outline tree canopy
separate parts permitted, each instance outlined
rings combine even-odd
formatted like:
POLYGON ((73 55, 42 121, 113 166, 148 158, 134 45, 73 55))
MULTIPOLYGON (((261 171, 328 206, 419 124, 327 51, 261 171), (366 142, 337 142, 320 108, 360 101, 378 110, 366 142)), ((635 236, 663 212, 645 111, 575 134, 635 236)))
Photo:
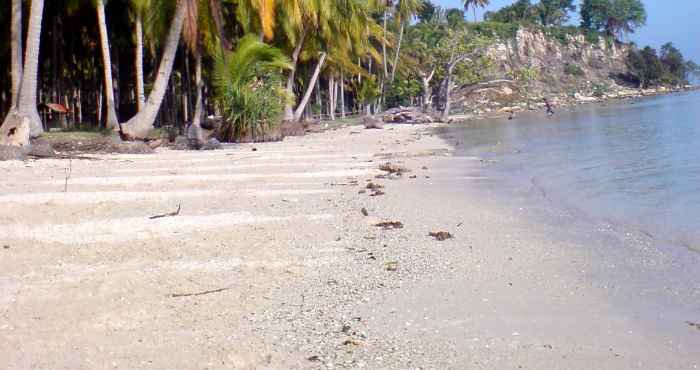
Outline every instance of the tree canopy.
POLYGON ((646 23, 647 15, 644 5, 640 0, 584 0, 581 5, 581 26, 586 29, 599 31, 600 30, 604 31, 610 35, 619 36, 624 33, 631 33, 646 23))

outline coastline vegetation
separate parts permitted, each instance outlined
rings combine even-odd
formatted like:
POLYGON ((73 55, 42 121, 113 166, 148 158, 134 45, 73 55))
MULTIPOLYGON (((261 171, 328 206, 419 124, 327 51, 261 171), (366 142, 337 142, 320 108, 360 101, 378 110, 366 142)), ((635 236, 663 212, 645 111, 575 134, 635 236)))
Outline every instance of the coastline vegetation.
MULTIPOLYGON (((483 22, 476 19, 476 9, 488 6, 489 0, 463 0, 463 8, 442 8, 426 0, 70 0, 42 1, 0 0, 0 7, 11 10, 0 13, 0 24, 5 25, 0 43, 0 115, 4 120, 0 132, 0 145, 29 145, 28 140, 52 129, 70 130, 80 127, 118 131, 123 140, 146 140, 156 127, 170 127, 182 134, 194 127, 196 140, 202 140, 198 130, 210 115, 223 117, 218 138, 229 141, 260 136, 284 122, 342 118, 354 114, 374 114, 399 105, 420 105, 425 112, 447 119, 455 88, 486 83, 494 79, 488 48, 496 42, 513 39, 519 30, 532 27, 565 44, 579 35, 595 45, 602 39, 609 44, 644 25, 647 15, 641 0, 584 0, 578 8, 573 0, 518 0, 496 11, 486 12, 483 22), (581 25, 572 26, 570 14, 579 11, 581 25)), ((696 64, 688 60, 669 42, 658 52, 650 47, 632 48, 627 57, 628 80, 642 88, 658 85, 683 85, 700 70, 696 64)), ((537 71, 512 71, 511 78, 524 81, 536 77, 537 71)), ((565 73, 576 78, 586 75, 578 65, 566 64, 565 73)))

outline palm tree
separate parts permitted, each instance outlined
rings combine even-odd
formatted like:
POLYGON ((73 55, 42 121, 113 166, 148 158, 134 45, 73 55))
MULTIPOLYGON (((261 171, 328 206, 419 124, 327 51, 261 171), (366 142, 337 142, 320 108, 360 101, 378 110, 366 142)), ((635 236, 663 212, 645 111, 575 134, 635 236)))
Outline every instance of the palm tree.
MULTIPOLYGON (((287 75, 286 89, 290 97, 294 95, 294 90, 297 68, 302 54, 302 50, 307 42, 307 38, 318 25, 318 14, 321 0, 289 0, 289 1, 279 1, 279 18, 282 24, 281 27, 284 31, 285 48, 290 50, 291 58, 291 68, 287 75)), ((283 120, 288 121, 295 120, 296 114, 292 101, 285 103, 283 120)), ((313 86, 307 86, 307 95, 311 95, 309 90, 313 90, 313 86)), ((317 68, 320 68, 321 64, 320 62, 317 68)))
POLYGON ((237 15, 237 19, 241 24, 246 33, 251 33, 253 32, 261 34, 261 40, 271 40, 276 26, 275 18, 277 5, 275 0, 247 0, 243 1, 239 1, 236 9, 237 15))
POLYGON ((291 52, 291 62, 294 69, 289 72, 287 80, 287 91, 293 96, 296 76, 295 71, 301 59, 317 59, 311 78, 301 99, 295 110, 289 103, 285 108, 284 120, 300 120, 326 62, 331 54, 351 56, 350 50, 357 56, 361 54, 361 44, 369 44, 370 37, 380 41, 386 40, 381 36, 381 28, 369 17, 369 9, 366 1, 356 0, 293 0, 289 1, 281 1, 279 9, 280 17, 283 23, 279 28, 285 31, 284 38, 287 44, 285 49, 291 52))
POLYGON ((118 118, 116 113, 113 83, 112 70, 108 32, 106 25, 105 4, 105 0, 95 0, 95 6, 97 14, 99 32, 100 34, 100 43, 102 52, 105 93, 107 114, 105 128, 112 129, 118 126, 118 118))
POLYGON ((470 7, 472 8, 474 15, 474 19, 475 23, 477 21, 476 10, 478 8, 484 8, 489 5, 490 1, 491 0, 462 0, 464 5, 465 13, 467 13, 470 7))
MULTIPOLYGON (((32 0, 30 8, 29 19, 24 60, 24 65, 22 69, 17 106, 7 116, 0 129, 0 144, 11 143, 22 145, 29 145, 29 137, 37 137, 43 133, 43 126, 37 108, 37 89, 40 45, 44 3, 44 0, 32 0), (21 137, 17 135, 22 135, 28 130, 28 135, 21 137)), ((13 36, 21 38, 21 31, 13 36)), ((17 41, 13 40, 16 45, 20 45, 17 41)), ((12 7, 15 12, 17 7, 12 7)))
POLYGON ((399 36, 398 40, 391 72, 391 81, 394 81, 399 60, 405 28, 408 23, 422 8, 424 3, 422 0, 399 0, 397 5, 396 18, 400 25, 399 36))
POLYGON ((153 89, 147 100, 144 108, 127 122, 119 126, 124 139, 141 139, 146 138, 147 134, 151 131, 165 95, 172 70, 183 26, 186 13, 186 7, 187 3, 183 0, 178 0, 175 13, 170 25, 167 37, 162 54, 162 58, 158 69, 153 89))

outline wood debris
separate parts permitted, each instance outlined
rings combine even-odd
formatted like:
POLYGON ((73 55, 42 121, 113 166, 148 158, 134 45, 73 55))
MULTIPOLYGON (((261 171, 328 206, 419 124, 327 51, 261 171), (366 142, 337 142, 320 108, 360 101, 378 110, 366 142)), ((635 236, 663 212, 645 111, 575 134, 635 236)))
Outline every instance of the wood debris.
POLYGON ((429 235, 439 241, 443 241, 448 239, 452 239, 453 237, 449 232, 443 231, 439 231, 435 232, 430 232, 429 235))
POLYGON ((398 176, 402 176, 404 172, 405 173, 410 172, 410 169, 388 162, 384 164, 382 164, 379 168, 379 169, 390 174, 394 174, 398 176))
POLYGON ((169 295, 173 298, 184 297, 198 296, 216 293, 225 291, 230 289, 232 288, 227 287, 226 288, 222 288, 193 293, 189 293, 173 294, 169 295))
POLYGON ((387 230, 398 229, 402 229, 404 226, 402 222, 398 221, 382 221, 377 223, 373 226, 384 228, 383 229, 387 230))
POLYGON ((383 185, 369 181, 371 182, 367 183, 366 188, 367 189, 374 191, 378 190, 379 189, 383 189, 384 187, 383 185))
POLYGON ((181 204, 178 204, 177 210, 173 212, 157 215, 155 215, 148 218, 151 219, 157 219, 167 217, 172 217, 177 216, 180 214, 181 208, 181 204))

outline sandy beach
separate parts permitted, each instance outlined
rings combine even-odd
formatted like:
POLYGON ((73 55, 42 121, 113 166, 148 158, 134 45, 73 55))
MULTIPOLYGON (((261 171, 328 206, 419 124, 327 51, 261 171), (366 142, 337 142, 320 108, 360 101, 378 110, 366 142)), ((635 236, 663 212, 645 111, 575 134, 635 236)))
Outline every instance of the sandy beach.
POLYGON ((356 126, 264 144, 246 144, 210 152, 160 150, 154 155, 101 155, 95 160, 48 160, 0 163, 0 365, 4 369, 252 369, 322 368, 583 369, 691 369, 700 367, 700 254, 658 244, 644 235, 598 228, 582 221, 578 215, 553 209, 550 204, 525 202, 517 195, 534 189, 518 189, 511 194, 502 194, 478 171, 490 163, 476 157, 455 156, 452 143, 433 134, 429 125, 392 125, 383 130, 367 130, 356 126), (411 170, 400 176, 387 176, 378 167, 388 162, 411 170), (428 233, 446 230, 454 237, 440 242, 428 233), (403 227, 394 229, 375 226, 382 221, 399 221, 403 227), (378 192, 366 188, 369 182, 383 186, 378 192))

